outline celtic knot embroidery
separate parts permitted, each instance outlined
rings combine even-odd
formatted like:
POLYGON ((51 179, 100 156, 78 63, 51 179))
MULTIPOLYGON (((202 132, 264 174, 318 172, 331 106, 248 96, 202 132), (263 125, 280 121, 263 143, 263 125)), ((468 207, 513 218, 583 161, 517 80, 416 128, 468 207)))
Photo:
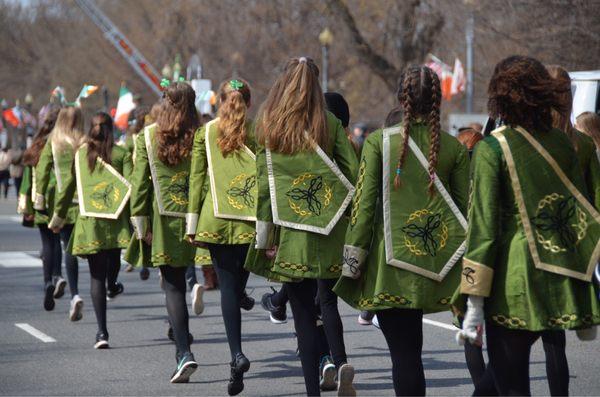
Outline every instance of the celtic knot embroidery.
POLYGON ((306 189, 299 187, 294 188, 288 191, 286 194, 289 198, 295 201, 304 201, 306 204, 309 211, 315 215, 320 216, 323 205, 317 195, 323 187, 322 176, 318 176, 314 178, 310 180, 308 188, 306 189))
POLYGON ((401 229, 408 237, 419 240, 422 246, 424 251, 432 257, 436 256, 437 251, 439 244, 434 236, 434 232, 440 227, 442 223, 440 214, 433 215, 429 215, 424 224, 420 225, 416 223, 411 223, 401 229))
POLYGON ((350 226, 351 228, 356 224, 362 195, 364 180, 365 173, 366 169, 366 160, 363 158, 361 162, 358 174, 357 182, 355 195, 353 201, 351 219, 350 226))
POLYGON ((245 174, 241 174, 241 175, 237 177, 231 182, 230 187, 226 192, 230 199, 230 202, 234 208, 241 209, 244 207, 235 199, 238 198, 242 201, 245 206, 250 208, 254 208, 255 202, 254 196, 252 194, 252 190, 256 185, 256 176, 248 176, 247 178, 245 174), (242 186, 231 186, 240 183, 242 178, 245 178, 242 186))
POLYGON ((102 210, 107 209, 115 202, 120 198, 120 190, 113 185, 106 182, 101 182, 94 186, 93 191, 91 195, 91 205, 98 210, 102 210))
POLYGON ((188 201, 189 189, 189 174, 187 171, 183 171, 176 174, 171 178, 171 182, 167 189, 166 189, 172 202, 179 205, 187 205, 188 201))
POLYGON ((348 252, 344 252, 343 259, 343 266, 350 270, 353 275, 361 274, 360 273, 359 264, 359 260, 355 257, 350 255, 348 252))
POLYGON ((468 283, 473 285, 475 282, 475 278, 474 280, 473 276, 476 272, 473 268, 469 267, 464 267, 462 274, 467 282, 468 283))
POLYGON ((567 198, 561 195, 555 193, 545 197, 539 202, 536 214, 532 219, 532 224, 537 228, 536 233, 538 240, 544 248, 554 253, 563 252, 574 249, 577 242, 583 238, 587 229, 587 217, 577 206, 575 197, 571 196, 567 198), (558 240, 558 244, 552 243, 555 236, 558 240))

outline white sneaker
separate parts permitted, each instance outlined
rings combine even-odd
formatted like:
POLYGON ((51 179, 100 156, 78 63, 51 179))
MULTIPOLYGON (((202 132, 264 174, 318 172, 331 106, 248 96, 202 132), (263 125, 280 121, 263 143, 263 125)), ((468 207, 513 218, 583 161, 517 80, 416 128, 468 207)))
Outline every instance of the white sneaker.
POLYGON ((203 312, 204 308, 203 295, 204 289, 202 285, 197 282, 193 287, 191 293, 192 304, 193 310, 196 315, 200 315, 203 312))
POLYGON ((64 291, 67 283, 66 282, 62 277, 59 277, 56 281, 55 285, 54 298, 57 299, 61 298, 64 294, 64 291))
POLYGON ((354 367, 349 364, 344 364, 339 368, 338 377, 338 385, 337 396, 356 397, 356 391, 353 385, 353 381, 355 373, 354 367))
POLYGON ((71 302, 69 315, 69 319, 72 321, 77 321, 81 320, 82 316, 83 301, 80 297, 79 295, 75 295, 72 299, 71 302))
POLYGON ((379 324, 377 315, 375 315, 372 320, 372 325, 379 329, 380 329, 380 324, 379 324))

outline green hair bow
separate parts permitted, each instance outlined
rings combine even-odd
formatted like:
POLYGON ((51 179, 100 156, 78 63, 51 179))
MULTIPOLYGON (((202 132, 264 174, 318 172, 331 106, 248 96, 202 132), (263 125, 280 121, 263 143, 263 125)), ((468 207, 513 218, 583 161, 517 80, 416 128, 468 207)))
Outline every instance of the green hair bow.
POLYGON ((236 79, 229 81, 229 83, 230 87, 235 90, 239 90, 244 87, 244 84, 240 81, 236 79))
MULTIPOLYGON (((165 78, 163 78, 160 83, 160 86, 163 88, 167 88, 169 85, 170 87, 171 82, 169 79, 165 78)), ((180 82, 185 82, 185 78, 182 76, 181 76, 175 81, 180 82)))

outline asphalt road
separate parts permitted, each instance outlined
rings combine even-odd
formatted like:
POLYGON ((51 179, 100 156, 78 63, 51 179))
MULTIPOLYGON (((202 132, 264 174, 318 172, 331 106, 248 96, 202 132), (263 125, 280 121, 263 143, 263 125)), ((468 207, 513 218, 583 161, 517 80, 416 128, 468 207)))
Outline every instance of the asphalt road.
MULTIPOLYGON (((93 349, 96 330, 95 319, 89 295, 89 274, 86 262, 80 261, 80 293, 85 302, 82 321, 71 323, 68 319, 68 294, 58 301, 54 312, 45 312, 42 307, 42 273, 40 261, 35 256, 40 247, 38 230, 24 229, 11 214, 15 201, 0 202, 0 344, 0 395, 226 395, 229 354, 220 311, 218 290, 205 293, 206 308, 204 314, 191 317, 190 327, 195 339, 192 350, 200 366, 189 384, 173 385, 168 382, 175 365, 175 347, 166 337, 167 324, 164 297, 158 285, 157 271, 153 271, 149 281, 141 281, 136 273, 121 273, 120 280, 125 284, 125 293, 116 300, 108 303, 108 315, 111 350, 98 351, 93 349), (56 341, 44 342, 14 324, 27 324, 56 341)), ((283 325, 272 325, 261 308, 257 305, 253 311, 243 313, 243 349, 253 364, 246 378, 244 395, 301 395, 304 391, 299 360, 295 356, 296 343, 291 321, 283 325)), ((360 326, 356 323, 357 312, 340 302, 345 331, 345 339, 350 361, 357 369, 355 384, 359 395, 393 395, 391 380, 391 365, 383 336, 376 328, 360 326)), ((428 395, 469 395, 472 391, 472 385, 466 368, 462 349, 455 344, 453 331, 426 322, 423 358, 426 374, 428 395)), ((572 395, 600 395, 599 362, 600 342, 579 342, 573 333, 568 333, 567 352, 570 363, 572 395)), ((532 392, 537 395, 548 395, 543 351, 539 342, 534 347, 531 363, 532 392)), ((250 277, 248 290, 257 300, 271 285, 259 277, 250 277)), ((450 314, 444 313, 427 318, 447 325, 451 322, 450 314)))

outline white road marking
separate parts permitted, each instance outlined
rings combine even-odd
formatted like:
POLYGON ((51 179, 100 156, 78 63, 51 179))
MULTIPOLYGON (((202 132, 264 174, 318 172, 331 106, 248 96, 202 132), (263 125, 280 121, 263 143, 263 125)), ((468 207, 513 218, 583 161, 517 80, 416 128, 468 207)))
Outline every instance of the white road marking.
POLYGON ((0 215, 0 222, 11 221, 9 222, 21 223, 23 219, 22 216, 12 215, 0 215))
POLYGON ((452 325, 432 320, 425 318, 422 319, 423 323, 435 326, 452 331, 458 331, 459 329, 452 325))
POLYGON ((45 343, 52 343, 57 341, 53 338, 45 334, 37 329, 26 323, 15 323, 15 326, 21 329, 35 337, 45 343))
POLYGON ((39 252, 9 251, 5 252, 0 252, 0 267, 9 268, 21 268, 38 267, 42 267, 42 262, 39 256, 39 252))

